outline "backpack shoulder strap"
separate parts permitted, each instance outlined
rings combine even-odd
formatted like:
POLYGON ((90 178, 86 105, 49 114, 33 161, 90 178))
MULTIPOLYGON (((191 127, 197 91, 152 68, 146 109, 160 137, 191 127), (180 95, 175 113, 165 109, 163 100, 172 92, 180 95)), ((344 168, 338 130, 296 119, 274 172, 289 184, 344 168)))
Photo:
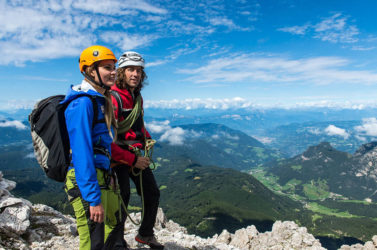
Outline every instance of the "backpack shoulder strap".
POLYGON ((118 115, 117 119, 119 120, 119 117, 122 116, 123 104, 121 97, 118 91, 112 90, 111 89, 110 93, 115 99, 118 105, 118 115))
POLYGON ((103 123, 105 122, 105 118, 101 119, 98 119, 99 115, 98 114, 98 104, 96 98, 98 97, 90 95, 89 96, 89 97, 92 102, 93 107, 94 115, 92 126, 92 130, 96 124, 99 123, 103 123))
POLYGON ((85 94, 80 94, 76 96, 75 99, 80 97, 85 96, 87 97, 91 100, 93 108, 94 115, 93 118, 92 129, 93 129, 95 125, 99 123, 103 123, 105 122, 105 118, 101 119, 98 119, 99 115, 98 113, 98 109, 97 96, 93 95, 85 94))

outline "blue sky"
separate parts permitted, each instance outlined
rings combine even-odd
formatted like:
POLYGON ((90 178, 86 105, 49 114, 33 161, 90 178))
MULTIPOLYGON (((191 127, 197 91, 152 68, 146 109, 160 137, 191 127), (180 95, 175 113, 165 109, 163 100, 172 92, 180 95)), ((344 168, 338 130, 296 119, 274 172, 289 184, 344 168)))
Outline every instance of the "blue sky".
POLYGON ((107 46, 118 56, 124 51, 133 50, 143 54, 147 63, 146 71, 149 77, 149 84, 143 91, 146 107, 176 107, 189 108, 202 107, 225 108, 233 106, 281 107, 326 106, 363 107, 377 104, 377 2, 373 0, 303 0, 299 1, 281 0, 254 0, 211 1, 171 0, 157 1, 129 0, 91 1, 87 0, 65 1, 50 0, 32 1, 0 1, 0 87, 0 110, 30 107, 39 99, 55 94, 65 94, 70 84, 78 84, 82 78, 78 68, 78 58, 81 51, 88 46, 96 44, 107 46))

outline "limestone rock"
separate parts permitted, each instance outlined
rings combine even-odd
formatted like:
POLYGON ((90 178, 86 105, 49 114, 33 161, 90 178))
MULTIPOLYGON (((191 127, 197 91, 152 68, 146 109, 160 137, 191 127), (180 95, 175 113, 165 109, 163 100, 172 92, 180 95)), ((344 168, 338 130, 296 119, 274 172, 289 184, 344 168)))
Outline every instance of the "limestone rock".
POLYGON ((372 240, 375 247, 377 247, 377 235, 376 235, 372 237, 372 240))
MULTIPOLYGON (((52 249, 56 250, 79 249, 79 240, 76 228, 75 219, 70 216, 61 213, 48 206, 40 204, 32 204, 27 200, 13 197, 8 191, 15 187, 15 183, 5 180, 0 171, 0 249, 32 249, 43 250, 52 249)), ((254 225, 238 230, 233 234, 224 229, 221 234, 207 239, 188 234, 187 229, 172 221, 167 219, 161 208, 159 208, 155 226, 155 234, 159 241, 164 244, 166 250, 184 250, 188 249, 203 250, 247 250, 251 249, 264 250, 304 249, 319 250, 324 249, 315 237, 308 233, 306 228, 302 227, 291 221, 276 221, 271 230, 260 234, 254 225)), ((125 239, 129 245, 130 249, 149 249, 139 245, 133 238, 137 235, 139 226, 132 223, 128 217, 125 227, 125 239)), ((374 236, 371 241, 366 242, 365 245, 358 244, 351 246, 342 246, 342 250, 351 249, 376 249, 377 243, 377 236, 374 236)), ((139 223, 141 219, 141 213, 131 213, 130 217, 134 222, 139 223)))
POLYGON ((216 242, 219 243, 229 244, 231 239, 231 234, 225 229, 224 229, 221 234, 217 237, 216 242))
POLYGON ((8 180, 2 178, 2 181, 0 183, 0 189, 3 189, 9 191, 13 190, 16 186, 16 182, 8 180))
POLYGON ((241 249, 246 248, 244 249, 248 249, 249 241, 249 236, 246 229, 242 228, 244 229, 240 229, 235 232, 234 237, 232 237, 232 239, 230 243, 230 245, 232 245, 241 249))
POLYGON ((23 200, 18 198, 11 197, 7 196, 9 197, 5 197, 2 199, 0 199, 0 209, 3 208, 11 206, 15 206, 21 204, 23 204, 23 200))
POLYGON ((10 206, 5 208, 0 215, 0 230, 7 234, 9 230, 10 231, 19 235, 21 235, 26 232, 26 231, 30 225, 29 217, 30 215, 30 207, 22 204, 23 205, 14 206, 10 206))

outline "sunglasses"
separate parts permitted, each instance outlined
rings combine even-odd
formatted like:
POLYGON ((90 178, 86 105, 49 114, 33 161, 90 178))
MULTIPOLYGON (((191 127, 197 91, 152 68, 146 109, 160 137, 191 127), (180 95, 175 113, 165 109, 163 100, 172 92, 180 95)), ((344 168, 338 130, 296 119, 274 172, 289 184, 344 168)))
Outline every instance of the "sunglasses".
POLYGON ((120 61, 132 60, 133 61, 144 61, 144 60, 140 55, 131 53, 126 53, 128 54, 123 54, 121 57, 120 61))

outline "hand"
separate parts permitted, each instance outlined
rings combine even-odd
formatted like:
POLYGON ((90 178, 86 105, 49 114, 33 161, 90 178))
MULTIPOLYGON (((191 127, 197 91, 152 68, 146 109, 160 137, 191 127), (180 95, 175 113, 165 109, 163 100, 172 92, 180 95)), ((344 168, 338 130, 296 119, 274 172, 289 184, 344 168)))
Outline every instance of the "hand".
POLYGON ((90 206, 90 219, 94 221, 94 222, 101 223, 104 221, 104 209, 102 205, 103 204, 100 204, 96 206, 90 206))
POLYGON ((134 166, 137 168, 141 169, 142 170, 146 169, 150 165, 150 161, 148 157, 138 157, 136 162, 134 166))

